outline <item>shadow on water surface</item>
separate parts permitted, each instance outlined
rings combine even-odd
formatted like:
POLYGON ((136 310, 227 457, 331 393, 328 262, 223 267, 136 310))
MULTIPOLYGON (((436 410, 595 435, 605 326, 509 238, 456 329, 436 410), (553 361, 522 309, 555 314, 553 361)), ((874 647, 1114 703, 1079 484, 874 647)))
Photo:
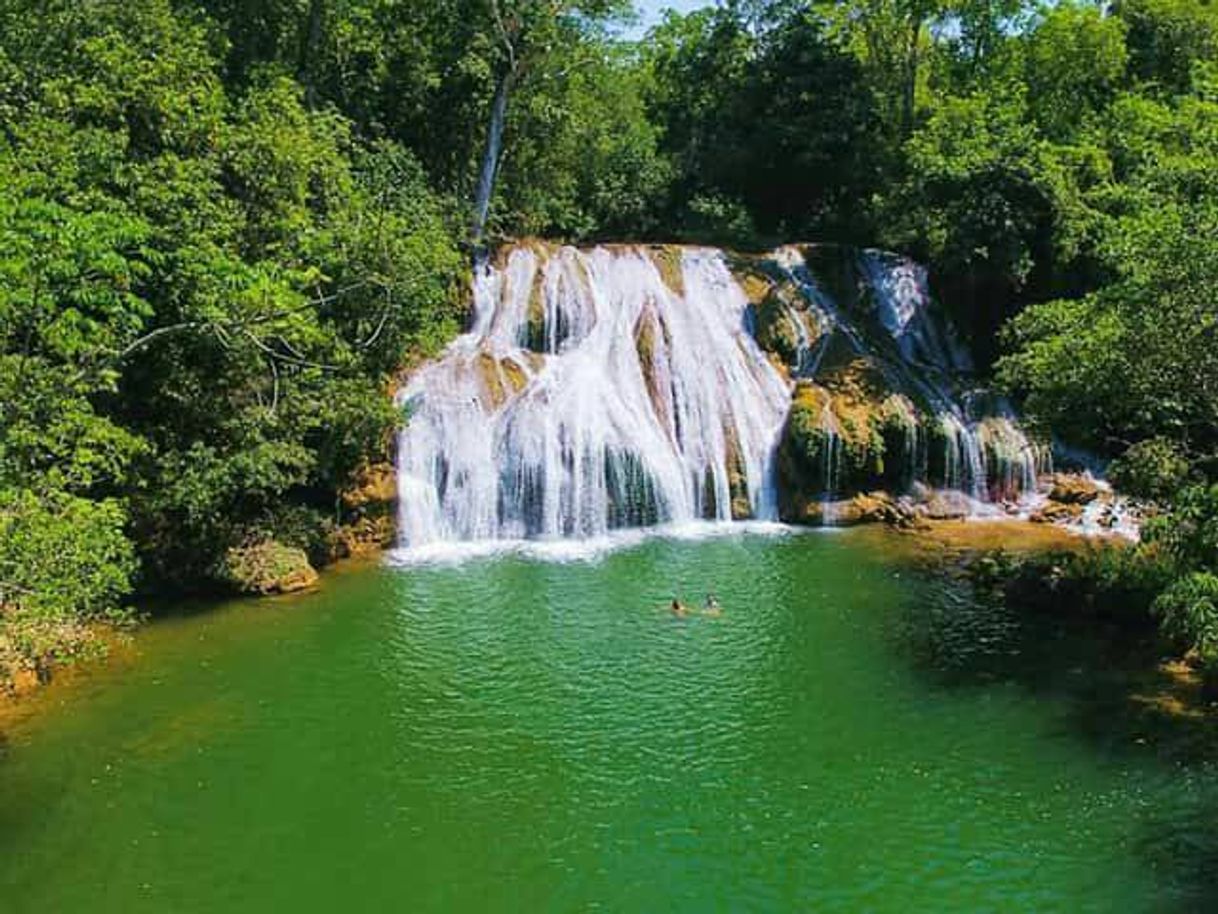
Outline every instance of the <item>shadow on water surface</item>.
POLYGON ((933 575, 927 600, 904 608, 892 634, 897 651, 905 656, 917 674, 940 688, 956 692, 1010 686, 1055 709, 1059 736, 1083 741, 1095 754, 1123 772, 1137 767, 1169 787, 1153 804, 1137 800, 1143 811, 1130 842, 1138 858, 1150 869, 1161 888, 1155 910, 1189 912, 1218 910, 1218 710, 1201 702, 1197 683, 1166 663, 1152 633, 1092 620, 1053 618, 975 599, 961 582, 933 575))

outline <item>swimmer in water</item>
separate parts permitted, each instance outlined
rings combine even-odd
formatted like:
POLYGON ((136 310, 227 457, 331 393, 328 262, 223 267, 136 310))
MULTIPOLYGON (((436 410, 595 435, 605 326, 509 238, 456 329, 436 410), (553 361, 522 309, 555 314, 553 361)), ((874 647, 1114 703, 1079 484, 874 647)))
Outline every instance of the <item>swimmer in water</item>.
POLYGON ((714 594, 707 594, 704 610, 705 615, 717 616, 721 614, 721 607, 714 594))
POLYGON ((680 617, 686 616, 688 611, 676 596, 671 600, 671 610, 674 615, 680 617))

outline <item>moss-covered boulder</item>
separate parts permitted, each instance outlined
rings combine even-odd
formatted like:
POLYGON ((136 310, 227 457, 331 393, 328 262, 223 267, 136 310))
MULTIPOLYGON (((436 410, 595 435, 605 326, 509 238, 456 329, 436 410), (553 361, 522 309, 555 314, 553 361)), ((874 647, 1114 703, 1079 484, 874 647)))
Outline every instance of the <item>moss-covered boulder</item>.
POLYGON ((877 369, 861 357, 824 371, 815 382, 799 381, 779 447, 780 511, 792 522, 807 522, 807 504, 829 498, 849 498, 855 493, 902 486, 911 478, 921 420, 915 405, 906 397, 889 391, 877 369))
POLYGON ((284 545, 273 540, 264 540, 259 542, 230 548, 225 554, 220 569, 220 577, 237 592, 252 595, 267 595, 297 592, 314 586, 319 576, 302 549, 284 545))
POLYGON ((789 282, 772 285, 755 309, 755 330, 757 342, 765 350, 775 355, 784 364, 792 368, 798 365, 802 341, 803 345, 809 347, 819 339, 822 329, 808 308, 806 301, 796 288, 789 282))

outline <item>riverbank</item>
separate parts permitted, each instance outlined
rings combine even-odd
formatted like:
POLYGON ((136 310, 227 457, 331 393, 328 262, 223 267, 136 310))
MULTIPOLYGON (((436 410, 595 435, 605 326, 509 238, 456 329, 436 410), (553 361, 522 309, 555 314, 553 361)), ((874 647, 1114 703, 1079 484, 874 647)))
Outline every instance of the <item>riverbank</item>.
POLYGON ((356 574, 382 563, 385 548, 363 541, 361 547, 322 566, 308 587, 284 593, 238 594, 212 598, 193 598, 171 603, 159 601, 139 607, 139 622, 116 626, 94 625, 93 634, 103 649, 87 659, 51 666, 45 679, 31 673, 9 688, 0 688, 0 746, 7 731, 40 714, 64 707, 103 670, 108 676, 134 668, 142 654, 142 645, 150 631, 182 624, 185 620, 218 612, 237 604, 255 614, 257 610, 277 606, 291 606, 300 599, 323 592, 348 575, 356 574))

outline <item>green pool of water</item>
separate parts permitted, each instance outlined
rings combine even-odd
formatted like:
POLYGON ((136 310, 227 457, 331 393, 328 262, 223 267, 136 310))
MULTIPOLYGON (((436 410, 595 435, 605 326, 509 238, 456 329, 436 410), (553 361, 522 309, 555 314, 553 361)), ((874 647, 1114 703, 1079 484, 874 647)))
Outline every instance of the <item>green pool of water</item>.
POLYGON ((684 542, 656 540, 590 562, 558 563, 506 556, 452 567, 370 568, 329 577, 321 591, 301 598, 230 606, 151 625, 137 640, 138 657, 91 672, 54 708, 10 732, 0 755, 0 909, 6 912, 575 911, 1113 912, 1210 909, 1217 780, 1203 762, 1181 759, 1097 711, 1117 674, 1078 639, 969 609, 893 560, 871 535, 816 534, 684 542), (665 607, 675 590, 700 603, 707 589, 717 592, 724 614, 676 619, 665 607))

